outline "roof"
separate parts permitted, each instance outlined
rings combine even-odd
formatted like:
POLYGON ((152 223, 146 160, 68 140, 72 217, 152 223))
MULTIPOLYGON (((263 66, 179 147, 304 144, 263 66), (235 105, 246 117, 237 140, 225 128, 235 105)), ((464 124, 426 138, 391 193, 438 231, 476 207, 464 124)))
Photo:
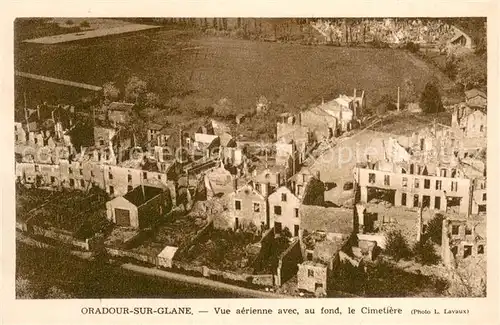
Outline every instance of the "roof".
POLYGON ((132 103, 116 102, 113 102, 108 105, 108 110, 113 110, 126 111, 132 109, 134 106, 134 104, 132 103))
POLYGON ((354 213, 352 209, 338 208, 328 208, 317 206, 302 205, 300 209, 301 213, 301 228, 306 229, 309 231, 322 231, 331 233, 350 234, 353 230, 353 215, 354 213))
POLYGON ((139 186, 135 188, 131 191, 127 193, 123 196, 126 200, 138 207, 142 205, 148 201, 162 193, 164 191, 160 188, 147 186, 139 186))
POLYGON ((219 136, 220 140, 220 145, 224 147, 227 147, 230 143, 233 138, 229 133, 224 132, 219 136))
POLYGON ((158 131, 164 128, 163 127, 163 126, 159 124, 155 123, 151 123, 148 125, 148 129, 153 130, 158 130, 158 131))
POLYGON ((178 248, 173 246, 166 246, 158 255, 159 258, 169 259, 173 259, 174 256, 178 248))
POLYGON ((465 93, 466 99, 470 99, 477 96, 480 96, 486 99, 487 98, 486 94, 482 91, 477 89, 466 90, 465 93))

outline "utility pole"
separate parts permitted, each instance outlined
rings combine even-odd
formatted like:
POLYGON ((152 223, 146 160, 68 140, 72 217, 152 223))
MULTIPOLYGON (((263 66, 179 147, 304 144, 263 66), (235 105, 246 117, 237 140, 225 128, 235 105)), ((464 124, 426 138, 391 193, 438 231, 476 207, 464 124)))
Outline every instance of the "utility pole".
POLYGON ((400 87, 398 87, 397 90, 397 110, 399 113, 400 109, 400 87))

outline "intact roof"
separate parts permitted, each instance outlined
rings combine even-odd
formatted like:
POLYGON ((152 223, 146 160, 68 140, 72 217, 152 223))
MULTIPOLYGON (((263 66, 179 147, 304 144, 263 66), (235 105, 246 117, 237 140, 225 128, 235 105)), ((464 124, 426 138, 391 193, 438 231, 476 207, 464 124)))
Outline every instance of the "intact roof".
POLYGON ((113 110, 126 111, 134 107, 134 105, 133 103, 117 102, 113 102, 108 105, 108 110, 113 110))
POLYGON ((164 191, 160 188, 143 185, 134 188, 133 190, 127 193, 123 196, 126 200, 138 207, 142 205, 151 199, 157 196, 164 191))
POLYGON ((465 95, 467 99, 470 99, 477 96, 480 96, 486 99, 487 98, 486 94, 482 91, 474 88, 475 89, 472 89, 465 91, 465 95))

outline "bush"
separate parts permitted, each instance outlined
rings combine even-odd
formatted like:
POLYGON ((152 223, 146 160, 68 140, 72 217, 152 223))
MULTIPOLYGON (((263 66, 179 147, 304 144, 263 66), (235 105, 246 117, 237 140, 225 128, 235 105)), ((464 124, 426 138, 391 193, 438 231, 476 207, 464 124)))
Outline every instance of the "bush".
POLYGON ((69 19, 65 21, 65 24, 68 25, 73 25, 74 23, 74 21, 70 19, 69 19))
POLYGON ((87 28, 91 27, 90 26, 89 22, 85 20, 80 23, 80 27, 87 28))
POLYGON ((413 249, 413 253, 415 257, 415 261, 424 265, 432 265, 436 264, 440 261, 440 257, 436 253, 432 241, 428 239, 423 239, 416 243, 413 249))
POLYGON ((385 253, 395 259, 395 260, 406 259, 410 258, 412 253, 407 241, 404 237, 400 231, 392 231, 387 234, 386 241, 386 246, 385 253))
POLYGON ((412 42, 408 42, 407 44, 406 42, 405 48, 411 52, 414 53, 418 52, 420 49, 420 45, 412 42))

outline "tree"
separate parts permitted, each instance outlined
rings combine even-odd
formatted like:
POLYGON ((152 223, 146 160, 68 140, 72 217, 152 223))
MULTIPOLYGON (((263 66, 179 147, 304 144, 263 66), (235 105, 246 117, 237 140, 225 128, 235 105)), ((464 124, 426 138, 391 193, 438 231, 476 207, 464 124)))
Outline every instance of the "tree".
POLYGON ((476 87, 481 87, 486 85, 487 79, 487 64, 486 59, 476 55, 472 54, 468 54, 459 58, 456 64, 456 82, 462 84, 465 89, 470 89, 476 87))
POLYGON ((426 231, 425 236, 435 243, 441 245, 442 241, 442 225, 444 217, 442 214, 436 214, 429 222, 427 226, 427 230, 426 231))
POLYGON ((141 105, 144 99, 145 95, 147 91, 147 83, 144 81, 135 76, 134 76, 129 79, 125 88, 125 99, 128 101, 133 102, 139 105, 141 105))
POLYGON ((103 85, 103 92, 105 100, 110 102, 118 100, 120 94, 120 90, 114 85, 116 84, 112 82, 108 82, 103 85))
POLYGON ((444 107, 442 103, 441 97, 436 82, 430 81, 425 86, 420 98, 420 106, 425 113, 436 113, 444 111, 444 107))
POLYGON ((418 98, 417 91, 416 93, 415 85, 412 80, 413 79, 408 78, 406 79, 405 79, 402 91, 402 96, 405 102, 410 103, 416 102, 418 98))
POLYGON ((151 108, 157 108, 160 104, 160 100, 159 96, 155 93, 151 92, 148 92, 145 97, 145 106, 151 108))
POLYGON ((409 258, 411 255, 411 251, 407 241, 404 237, 400 231, 394 231, 390 231, 387 235, 386 240, 386 248, 385 250, 386 254, 392 257, 396 260, 405 259, 409 258))
POLYGON ((232 117, 236 116, 234 106, 231 100, 227 98, 223 98, 219 100, 213 105, 214 111, 213 109, 213 113, 217 116, 222 117, 232 117))
POLYGON ((426 265, 432 265, 436 264, 440 261, 440 257, 437 255, 431 240, 424 237, 420 241, 416 243, 413 249, 413 253, 417 262, 426 265))
POLYGON ((89 28, 90 26, 89 22, 86 20, 84 20, 80 23, 80 27, 85 28, 89 28))

